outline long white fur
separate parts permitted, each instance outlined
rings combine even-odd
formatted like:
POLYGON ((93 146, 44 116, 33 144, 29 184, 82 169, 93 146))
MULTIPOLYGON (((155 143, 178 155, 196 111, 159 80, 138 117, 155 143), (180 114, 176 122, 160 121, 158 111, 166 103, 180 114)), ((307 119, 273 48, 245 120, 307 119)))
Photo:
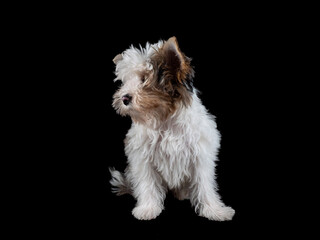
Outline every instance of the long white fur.
MULTIPOLYGON (((112 178, 111 183, 118 194, 131 193, 138 201, 132 212, 137 219, 149 220, 158 216, 162 211, 167 190, 173 190, 178 200, 189 199, 199 215, 217 221, 231 220, 235 212, 231 207, 226 207, 217 192, 217 184, 215 180, 215 168, 220 142, 220 135, 216 125, 214 116, 209 113, 198 98, 196 89, 192 94, 192 104, 188 107, 182 105, 164 122, 159 123, 156 119, 150 119, 149 124, 133 123, 127 134, 125 142, 125 152, 128 159, 128 166, 123 174, 111 168, 112 178)), ((133 94, 140 89, 142 83, 138 81, 137 70, 153 69, 149 59, 151 54, 164 43, 162 41, 153 45, 147 44, 145 49, 131 47, 122 54, 122 60, 116 64, 116 80, 123 80, 123 85, 119 91, 133 94)), ((129 107, 122 105, 123 111, 129 107)))

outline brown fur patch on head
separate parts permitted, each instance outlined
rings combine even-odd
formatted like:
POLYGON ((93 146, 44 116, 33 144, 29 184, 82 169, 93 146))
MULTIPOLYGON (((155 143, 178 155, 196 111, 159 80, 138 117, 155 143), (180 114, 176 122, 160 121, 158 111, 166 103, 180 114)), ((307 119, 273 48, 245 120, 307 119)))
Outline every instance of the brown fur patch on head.
POLYGON ((181 101, 184 105, 188 106, 191 101, 191 92, 193 88, 192 83, 192 79, 194 75, 194 71, 190 64, 191 60, 187 57, 184 54, 180 49, 176 38, 172 37, 166 41, 162 47, 157 51, 152 58, 153 65, 156 66, 157 79, 156 80, 158 85, 161 89, 169 94, 174 101, 181 101))
POLYGON ((136 111, 140 113, 136 116, 130 116, 135 120, 141 122, 145 122, 151 119, 155 119, 161 122, 165 121, 169 115, 175 111, 176 106, 171 96, 166 93, 162 91, 152 87, 144 86, 139 92, 136 96, 135 101, 137 107, 136 111))

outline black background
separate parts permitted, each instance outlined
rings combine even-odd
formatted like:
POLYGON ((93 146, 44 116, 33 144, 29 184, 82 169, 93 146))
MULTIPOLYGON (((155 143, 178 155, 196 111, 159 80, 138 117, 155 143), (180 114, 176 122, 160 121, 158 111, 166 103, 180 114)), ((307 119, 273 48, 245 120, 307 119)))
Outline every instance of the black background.
MULTIPOLYGON (((265 144, 275 133, 271 126, 277 121, 281 124, 281 119, 277 118, 276 109, 272 107, 282 89, 279 85, 281 61, 285 52, 287 26, 285 21, 274 21, 280 17, 276 13, 270 14, 258 8, 257 11, 240 11, 236 8, 212 11, 204 6, 200 10, 191 8, 187 10, 171 9, 159 13, 142 10, 123 13, 118 6, 106 8, 101 11, 82 8, 70 8, 57 14, 43 25, 43 34, 36 40, 40 47, 40 59, 50 59, 40 64, 50 82, 43 95, 50 95, 49 112, 45 119, 50 121, 49 130, 53 140, 49 148, 50 162, 56 171, 53 175, 51 192, 47 197, 55 203, 50 207, 52 211, 43 215, 59 217, 50 224, 53 229, 66 229, 69 235, 78 234, 100 235, 107 237, 111 234, 146 237, 179 235, 188 236, 195 233, 199 236, 210 234, 213 238, 216 234, 249 236, 254 235, 253 229, 258 230, 260 234, 268 234, 282 225, 274 221, 269 222, 275 193, 270 176, 270 162, 273 157, 270 148, 276 149, 280 146, 275 142, 270 146, 265 144), (160 39, 165 40, 175 35, 182 51, 191 58, 195 71, 194 86, 201 92, 200 97, 209 111, 215 116, 222 139, 217 170, 217 180, 220 193, 225 204, 235 208, 236 214, 231 222, 213 222, 196 215, 188 201, 177 201, 169 192, 165 202, 165 210, 153 221, 137 221, 130 212, 135 207, 135 200, 129 195, 119 197, 111 193, 109 167, 114 167, 122 172, 126 165, 123 140, 131 124, 130 118, 117 115, 111 105, 113 93, 117 90, 117 84, 113 82, 115 69, 112 59, 131 45, 138 47, 148 42, 155 43, 160 39)), ((276 177, 278 171, 274 171, 271 176, 276 177)))

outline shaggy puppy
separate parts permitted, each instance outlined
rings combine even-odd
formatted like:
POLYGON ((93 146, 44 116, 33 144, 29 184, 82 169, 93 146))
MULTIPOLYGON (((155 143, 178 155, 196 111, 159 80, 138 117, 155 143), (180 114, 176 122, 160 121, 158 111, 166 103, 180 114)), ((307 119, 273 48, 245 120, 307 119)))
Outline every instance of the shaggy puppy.
POLYGON ((132 125, 125 139, 125 152, 128 159, 128 165, 124 174, 110 168, 112 178, 110 182, 113 186, 113 191, 119 195, 127 193, 132 194, 138 202, 132 212, 137 219, 147 220, 156 218, 164 208, 163 203, 168 189, 173 191, 176 197, 181 200, 189 198, 198 215, 217 221, 231 220, 235 212, 231 207, 225 206, 217 192, 217 185, 215 179, 215 168, 220 141, 220 136, 215 123, 214 116, 210 114, 202 104, 192 83, 194 71, 190 64, 190 58, 186 57, 179 47, 176 38, 172 37, 166 41, 161 41, 151 46, 148 42, 145 48, 138 49, 133 46, 115 57, 113 61, 116 65, 116 80, 122 81, 122 86, 114 95, 113 106, 120 115, 129 115, 132 120, 132 125))

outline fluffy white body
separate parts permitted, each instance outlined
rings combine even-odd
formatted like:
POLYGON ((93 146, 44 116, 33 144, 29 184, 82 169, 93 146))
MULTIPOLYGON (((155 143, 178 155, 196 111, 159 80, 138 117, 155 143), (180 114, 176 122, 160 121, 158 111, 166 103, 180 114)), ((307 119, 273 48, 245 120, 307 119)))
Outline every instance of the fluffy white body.
MULTIPOLYGON (((191 89, 190 94, 190 103, 187 107, 183 104, 177 104, 175 110, 164 119, 160 121, 156 117, 152 118, 146 113, 147 118, 143 121, 134 120, 125 140, 125 152, 128 159, 128 166, 123 174, 115 170, 111 170, 112 178, 111 183, 118 194, 130 193, 137 199, 137 203, 132 212, 137 219, 146 220, 156 218, 164 208, 164 200, 168 190, 172 190, 179 200, 189 199, 199 215, 217 221, 231 220, 235 212, 232 208, 225 206, 217 192, 217 186, 215 178, 215 168, 220 142, 220 136, 213 116, 205 108, 198 97, 196 89, 191 89)), ((139 92, 144 83, 138 81, 141 70, 137 71, 125 69, 131 73, 122 77, 123 85, 115 96, 115 106, 120 114, 134 116, 141 113, 135 105, 140 93, 139 92), (133 96, 132 105, 126 105, 119 103, 118 98, 129 92, 133 96)), ((153 50, 163 46, 161 42, 146 50, 142 51, 132 48, 131 50, 136 52, 142 62, 138 68, 153 68, 147 64, 153 50)), ((125 52, 122 56, 122 60, 133 56, 125 52)))

